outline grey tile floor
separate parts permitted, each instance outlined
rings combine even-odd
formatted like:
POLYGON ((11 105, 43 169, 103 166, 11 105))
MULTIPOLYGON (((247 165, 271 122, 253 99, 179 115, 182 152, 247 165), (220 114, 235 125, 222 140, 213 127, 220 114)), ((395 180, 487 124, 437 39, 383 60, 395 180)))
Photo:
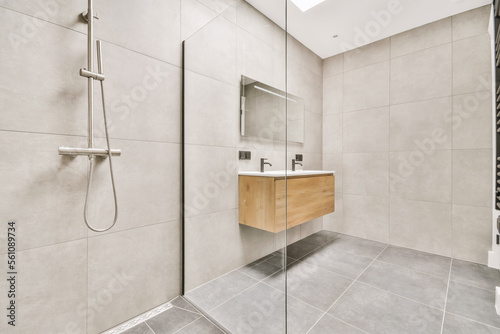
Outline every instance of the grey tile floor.
MULTIPOLYGON (((285 298, 284 294, 285 278, 282 268, 282 254, 277 252, 214 280, 186 294, 185 296, 230 333, 284 334, 286 320, 288 333, 294 334, 377 333, 448 333, 459 334, 500 333, 500 318, 495 311, 494 304, 495 286, 500 285, 500 272, 485 266, 326 231, 322 231, 290 245, 287 249, 288 258, 287 287, 287 315, 285 321, 285 298)), ((127 333, 220 333, 219 329, 194 310, 187 314, 172 311, 170 317, 161 314, 147 322, 149 331, 127 333)))

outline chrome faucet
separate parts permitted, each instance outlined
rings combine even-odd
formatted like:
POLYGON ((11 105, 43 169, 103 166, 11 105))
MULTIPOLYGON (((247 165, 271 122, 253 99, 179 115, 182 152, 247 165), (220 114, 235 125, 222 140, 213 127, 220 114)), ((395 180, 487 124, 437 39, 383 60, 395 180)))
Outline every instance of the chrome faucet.
POLYGON ((270 166, 272 166, 272 164, 268 162, 264 162, 269 159, 265 158, 261 158, 260 163, 260 172, 264 173, 264 167, 266 164, 270 166))
POLYGON ((298 165, 303 166, 303 164, 296 161, 296 159, 292 159, 292 171, 296 171, 296 167, 297 163, 298 165))

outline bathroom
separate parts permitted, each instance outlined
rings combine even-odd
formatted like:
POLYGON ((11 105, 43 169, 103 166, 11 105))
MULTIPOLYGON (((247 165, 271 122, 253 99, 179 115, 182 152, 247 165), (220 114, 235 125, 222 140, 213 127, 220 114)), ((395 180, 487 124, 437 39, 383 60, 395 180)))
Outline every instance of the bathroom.
POLYGON ((346 0, 143 0, 48 0, 26 1, 0 0, 1 59, 0 110, 1 181, 0 210, 3 222, 0 228, 1 263, 0 300, 3 311, 0 333, 56 334, 264 333, 500 333, 500 318, 496 310, 496 286, 500 286, 500 249, 498 245, 497 138, 495 42, 498 25, 492 0, 377 0, 361 4, 346 0), (276 184, 274 227, 268 228, 268 218, 250 219, 255 212, 270 205, 270 197, 252 196, 244 178, 276 184), (308 184, 323 177, 326 183, 308 187, 317 194, 294 194, 296 181, 308 184))

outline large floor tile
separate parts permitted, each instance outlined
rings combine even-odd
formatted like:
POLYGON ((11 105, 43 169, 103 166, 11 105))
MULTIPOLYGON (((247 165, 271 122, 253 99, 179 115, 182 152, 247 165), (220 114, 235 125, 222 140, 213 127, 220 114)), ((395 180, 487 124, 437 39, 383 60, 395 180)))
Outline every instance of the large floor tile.
POLYGON ((374 259, 386 248, 386 244, 366 239, 363 239, 346 235, 341 235, 335 239, 331 242, 324 247, 326 247, 357 255, 374 259))
POLYGON ((232 333, 260 333, 265 334, 284 333, 285 317, 285 302, 284 293, 261 283, 221 305, 209 312, 209 315, 232 333))
POLYGON ((210 310, 228 300, 258 282, 258 281, 244 274, 237 271, 234 271, 226 275, 220 277, 200 287, 186 293, 186 297, 197 306, 206 311, 210 310))
POLYGON ((444 309, 448 282, 448 278, 441 278, 422 273, 411 269, 405 268, 379 261, 375 261, 363 274, 359 279, 359 281, 367 284, 393 293, 422 303, 440 309, 444 309))
POLYGON ((308 263, 349 278, 356 279, 368 266, 373 260, 369 258, 344 252, 330 247, 322 247, 301 260, 308 263))
POLYGON ((500 286, 500 271, 496 269, 490 268, 485 265, 469 262, 454 259, 452 264, 451 275, 451 280, 460 283, 465 284, 484 289, 495 290, 495 286, 500 286))
POLYGON ((327 314, 325 314, 321 319, 307 334, 326 334, 324 333, 333 334, 359 334, 366 333, 358 329, 327 314))
POLYGON ((483 324, 461 317, 452 314, 446 313, 445 318, 443 330, 442 334, 470 334, 472 333, 477 334, 500 334, 500 329, 483 324))
POLYGON ((203 317, 188 325, 180 330, 175 333, 177 334, 224 334, 224 332, 211 322, 205 318, 203 317))
POLYGON ((154 334, 154 333, 149 326, 145 323, 140 323, 140 324, 127 330, 121 333, 124 334, 154 334))
POLYGON ((170 334, 175 332, 202 317, 199 313, 196 313, 174 307, 171 308, 148 320, 146 322, 149 326, 155 333, 170 334))
MULTIPOLYGON (((349 286, 354 281, 350 279, 302 261, 298 261, 288 266, 287 277, 286 281, 288 294, 305 302, 321 310, 326 311, 335 301, 349 286)), ((277 289, 283 290, 284 286, 284 275, 280 272, 263 281, 277 289)))
POLYGON ((328 312, 335 317, 348 323, 369 333, 376 333, 385 334, 392 333, 396 334, 405 333, 440 333, 443 312, 398 296, 388 292, 359 283, 355 283, 328 312))
POLYGON ((446 311, 478 322, 500 328, 500 319, 495 310, 495 295, 494 291, 474 287, 450 281, 446 311))
POLYGON ((310 242, 310 243, 322 246, 327 243, 339 236, 339 234, 334 232, 328 231, 319 231, 301 240, 305 241, 310 242))
POLYGON ((313 243, 301 240, 294 243, 287 247, 287 256, 288 256, 295 259, 299 259, 311 252, 320 247, 317 243, 313 243))
POLYGON ((416 270, 422 272, 432 275, 444 278, 448 278, 451 264, 451 259, 447 257, 400 247, 390 245, 379 257, 377 260, 416 270))

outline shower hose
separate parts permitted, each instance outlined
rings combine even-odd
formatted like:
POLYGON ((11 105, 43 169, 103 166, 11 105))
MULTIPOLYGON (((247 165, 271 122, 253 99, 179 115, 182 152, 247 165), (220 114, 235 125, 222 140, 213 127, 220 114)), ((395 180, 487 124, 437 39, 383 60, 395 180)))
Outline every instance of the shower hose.
POLYGON ((89 195, 94 174, 95 162, 95 156, 89 156, 89 174, 86 193, 84 209, 84 220, 87 227, 93 231, 98 232, 104 232, 110 230, 115 224, 117 220, 118 216, 118 210, 116 190, 114 178, 111 149, 110 144, 108 130, 106 111, 105 102, 103 81, 100 81, 102 100, 105 134, 108 154, 110 171, 112 187, 113 191, 114 203, 114 217, 112 225, 106 228, 101 229, 95 228, 89 223, 88 218, 88 199, 89 195))

